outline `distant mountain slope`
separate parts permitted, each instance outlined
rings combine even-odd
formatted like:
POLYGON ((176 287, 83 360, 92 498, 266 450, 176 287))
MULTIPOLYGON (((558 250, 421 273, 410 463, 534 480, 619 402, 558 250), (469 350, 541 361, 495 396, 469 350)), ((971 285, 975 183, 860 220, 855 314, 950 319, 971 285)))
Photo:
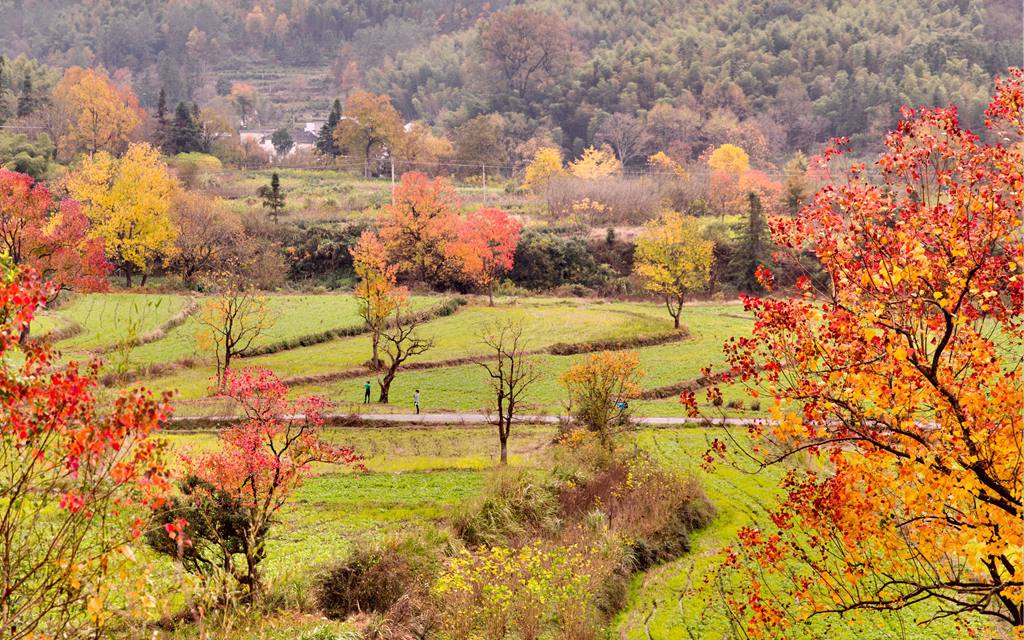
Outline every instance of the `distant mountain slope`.
POLYGON ((573 44, 566 71, 523 99, 482 68, 477 21, 512 5, 506 0, 149 0, 0 0, 0 54, 27 54, 57 66, 100 63, 111 69, 128 68, 143 105, 153 105, 162 86, 172 100, 209 97, 216 80, 255 79, 280 104, 282 117, 307 118, 354 85, 389 94, 405 116, 452 128, 478 114, 503 113, 509 135, 525 139, 540 133, 574 151, 594 141, 607 115, 619 112, 644 119, 659 102, 669 125, 694 129, 694 150, 727 136, 763 141, 772 157, 796 148, 812 148, 833 135, 851 135, 855 142, 878 138, 894 121, 900 104, 958 104, 967 123, 978 124, 995 73, 1022 63, 1021 4, 1018 0, 536 0, 519 3, 565 23, 573 44))

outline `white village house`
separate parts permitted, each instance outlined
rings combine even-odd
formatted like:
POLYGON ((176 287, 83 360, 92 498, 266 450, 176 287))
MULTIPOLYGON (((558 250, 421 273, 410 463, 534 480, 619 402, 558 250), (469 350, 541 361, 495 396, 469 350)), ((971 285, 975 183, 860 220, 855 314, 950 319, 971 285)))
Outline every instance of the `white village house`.
MULTIPOLYGON (((325 123, 324 121, 306 122, 302 130, 290 129, 289 132, 294 144, 285 157, 300 151, 314 151, 319 132, 325 123)), ((277 159, 279 155, 273 145, 271 139, 274 132, 279 128, 264 128, 239 131, 240 142, 244 144, 249 141, 253 141, 272 158, 277 159)))

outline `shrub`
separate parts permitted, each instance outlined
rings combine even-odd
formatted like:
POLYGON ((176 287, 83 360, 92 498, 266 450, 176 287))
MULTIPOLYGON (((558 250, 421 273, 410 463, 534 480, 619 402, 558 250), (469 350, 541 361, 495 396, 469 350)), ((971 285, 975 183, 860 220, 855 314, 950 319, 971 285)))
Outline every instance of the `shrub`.
POLYGON ((585 523, 597 510, 606 515, 608 528, 631 542, 631 551, 636 570, 643 570, 655 564, 678 558, 690 550, 689 533, 708 525, 716 512, 696 480, 664 471, 642 451, 610 452, 596 445, 594 436, 571 434, 562 438, 558 448, 564 450, 557 457, 556 470, 562 482, 557 491, 562 514, 568 522, 585 523))
POLYGON ((452 540, 442 532, 435 530, 390 537, 382 541, 358 545, 349 558, 326 569, 317 577, 315 587, 315 600, 319 609, 330 618, 343 619, 354 613, 367 612, 387 614, 403 597, 422 601, 423 589, 432 582, 440 570, 444 556, 451 555, 452 540))
POLYGON ((321 627, 302 634, 298 640, 362 640, 362 634, 354 631, 336 631, 326 627, 321 627))
POLYGON ((540 482, 536 476, 527 470, 511 468, 500 468, 492 473, 481 497, 469 504, 467 508, 453 518, 453 526, 456 532, 467 544, 496 546, 522 540, 529 536, 548 534, 556 531, 560 522, 558 502, 554 493, 540 482))
POLYGON ((559 220, 580 213, 578 202, 598 202, 602 207, 587 207, 584 212, 585 222, 591 226, 615 224, 640 224, 656 216, 661 207, 660 182, 651 178, 608 177, 598 180, 588 180, 571 177, 556 177, 551 180, 547 192, 549 214, 559 220))
POLYGON ((508 276, 513 283, 534 290, 548 290, 568 284, 591 286, 601 283, 614 273, 597 262, 582 239, 561 236, 550 231, 540 231, 528 228, 523 232, 516 250, 513 267, 508 276))
POLYGON ((518 548, 494 547, 477 554, 465 553, 451 561, 432 589, 439 611, 439 623, 444 633, 454 640, 482 637, 489 638, 506 638, 510 629, 522 640, 535 640, 552 626, 558 628, 558 638, 597 638, 599 619, 594 602, 594 590, 615 563, 614 558, 603 558, 591 548, 575 545, 537 544, 518 548))
POLYGON ((737 399, 729 401, 726 405, 727 408, 732 409, 739 410, 743 409, 744 404, 742 400, 737 399))

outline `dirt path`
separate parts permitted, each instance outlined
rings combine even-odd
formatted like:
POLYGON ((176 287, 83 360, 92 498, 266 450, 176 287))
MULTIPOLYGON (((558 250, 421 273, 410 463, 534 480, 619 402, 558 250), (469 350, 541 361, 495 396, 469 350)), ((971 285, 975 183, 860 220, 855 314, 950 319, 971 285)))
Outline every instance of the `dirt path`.
MULTIPOLYGON (((327 423, 340 423, 349 426, 358 426, 362 423, 375 423, 422 425, 479 425, 492 424, 494 417, 484 413, 462 412, 447 412, 445 413, 424 413, 420 414, 398 413, 328 414, 323 416, 327 423)), ((665 417, 646 416, 632 418, 637 425, 650 427, 703 426, 721 425, 732 426, 746 426, 766 422, 765 418, 694 418, 679 416, 665 417)), ((171 422, 184 425, 190 422, 205 423, 226 423, 239 420, 238 416, 204 416, 202 417, 172 417, 171 422)), ((521 415, 515 421, 524 424, 558 424, 563 417, 555 415, 521 415)), ((293 419, 302 419, 302 414, 287 417, 293 419)))

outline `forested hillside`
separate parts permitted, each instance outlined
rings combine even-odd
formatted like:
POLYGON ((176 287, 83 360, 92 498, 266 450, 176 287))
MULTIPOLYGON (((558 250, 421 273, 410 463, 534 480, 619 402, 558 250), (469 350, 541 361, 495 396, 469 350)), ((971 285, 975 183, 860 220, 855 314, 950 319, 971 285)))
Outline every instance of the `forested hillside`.
MULTIPOLYGON (((71 3, 54 0, 0 0, 0 51, 10 58, 22 53, 56 67, 104 65, 110 72, 126 68, 143 107, 152 108, 162 87, 170 100, 206 101, 238 79, 275 84, 290 76, 310 79, 290 87, 257 86, 266 93, 299 91, 318 110, 357 87, 389 95, 402 116, 453 129, 479 114, 504 114, 506 135, 523 141, 535 136, 561 144, 568 152, 630 134, 633 117, 648 124, 648 136, 671 130, 668 139, 688 141, 678 158, 727 139, 741 142, 753 155, 778 159, 794 149, 809 150, 834 135, 850 135, 855 143, 880 139, 902 104, 959 105, 966 125, 978 126, 992 76, 1021 60, 1021 5, 1013 0, 757 0, 749 1, 601 0, 524 2, 531 11, 509 11, 505 0, 392 0, 383 2, 286 0, 103 0, 71 3), (529 63, 521 69, 508 67, 517 54, 529 63)), ((270 119, 309 116, 308 109, 268 110, 270 119)))

